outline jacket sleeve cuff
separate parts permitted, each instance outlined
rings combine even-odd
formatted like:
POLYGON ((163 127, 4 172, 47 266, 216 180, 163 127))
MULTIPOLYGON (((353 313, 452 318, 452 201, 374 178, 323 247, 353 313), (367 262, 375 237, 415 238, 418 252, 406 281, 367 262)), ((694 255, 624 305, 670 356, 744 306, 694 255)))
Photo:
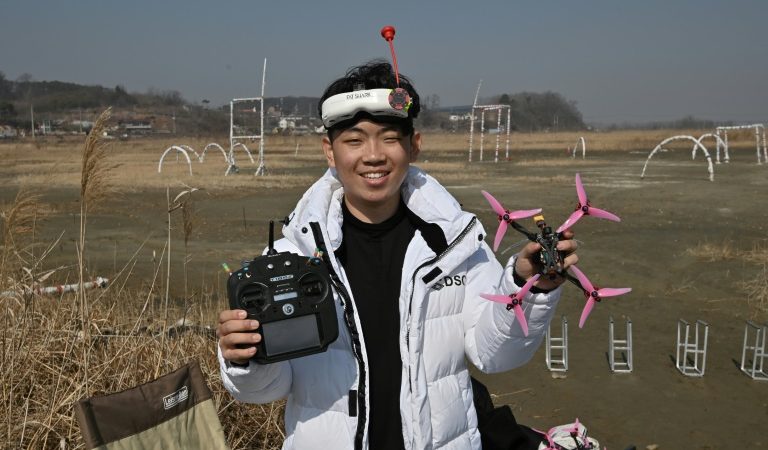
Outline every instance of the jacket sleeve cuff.
MULTIPOLYGON (((532 288, 523 301, 523 310, 529 326, 529 337, 545 331, 554 313, 556 307, 559 301, 563 286, 559 286, 551 291, 535 292, 532 288)), ((519 291, 525 280, 514 273, 514 264, 517 256, 512 256, 505 268, 501 284, 502 292, 511 293, 519 291), (522 279, 522 283, 518 285, 518 279, 522 279)), ((498 314, 493 317, 500 330, 505 330, 513 336, 523 336, 518 324, 514 324, 514 314, 498 314)))
POLYGON ((245 365, 234 364, 223 358, 220 348, 217 344, 217 351, 222 382, 227 390, 238 400, 253 403, 267 403, 287 396, 291 386, 292 380, 290 364, 286 361, 264 365, 252 362, 245 365))

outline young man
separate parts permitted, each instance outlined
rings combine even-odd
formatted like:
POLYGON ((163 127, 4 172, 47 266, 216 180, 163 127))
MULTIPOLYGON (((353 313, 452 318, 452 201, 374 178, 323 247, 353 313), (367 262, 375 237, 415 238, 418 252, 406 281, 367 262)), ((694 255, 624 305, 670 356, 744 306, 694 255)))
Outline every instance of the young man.
MULTIPOLYGON (((304 194, 283 229, 284 238, 275 243, 276 250, 310 255, 324 244, 328 251, 326 262, 342 283, 333 289, 338 308, 339 336, 326 352, 264 366, 250 361, 262 336, 252 332, 260 326, 239 310, 222 311, 218 328, 221 375, 226 388, 240 401, 264 403, 287 397, 284 449, 477 449, 481 447, 467 361, 486 373, 505 371, 526 363, 536 350, 553 315, 563 279, 539 279, 523 305, 530 332, 525 337, 515 317, 504 305, 481 299, 480 293, 511 293, 538 271, 538 244, 530 243, 503 268, 485 242, 486 233, 475 216, 461 210, 461 206, 435 179, 413 165, 421 149, 421 135, 412 127, 419 110, 419 96, 407 78, 399 76, 399 89, 390 64, 374 61, 349 70, 346 75, 331 84, 321 98, 320 114, 328 131, 321 144, 330 169, 304 194)), ((557 247, 566 254, 565 267, 577 262, 571 231, 557 247)))

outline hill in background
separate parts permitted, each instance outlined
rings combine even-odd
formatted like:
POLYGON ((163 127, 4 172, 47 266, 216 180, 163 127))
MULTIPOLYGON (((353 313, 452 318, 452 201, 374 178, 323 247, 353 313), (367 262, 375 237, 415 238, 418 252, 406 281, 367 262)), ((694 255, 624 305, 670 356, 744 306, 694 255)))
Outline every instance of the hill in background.
MULTIPOLYGON (((229 105, 214 106, 206 99, 197 104, 186 101, 179 91, 172 90, 162 91, 151 89, 144 93, 129 92, 124 86, 118 85, 112 88, 57 81, 34 81, 30 75, 22 75, 16 81, 8 80, 0 71, 0 126, 8 136, 29 132, 33 116, 37 134, 77 133, 87 132, 92 125, 92 121, 104 108, 113 107, 114 132, 122 136, 156 134, 208 135, 229 133, 229 105)), ((543 93, 523 92, 498 95, 479 100, 480 105, 508 105, 511 131, 572 131, 588 129, 575 101, 569 101, 560 94, 548 91, 543 93)), ((318 97, 285 96, 264 98, 265 128, 266 133, 303 134, 317 131, 322 125, 317 114, 318 97)), ((422 111, 416 124, 421 129, 464 132, 469 129, 472 106, 441 107, 439 95, 422 96, 422 111)), ((688 117, 675 121, 638 125, 623 124, 620 128, 713 128, 714 123, 688 117)), ((506 108, 498 119, 499 110, 487 110, 484 115, 484 129, 491 133, 502 132, 506 129, 506 108)), ((475 110, 476 130, 480 125, 480 110, 475 110)))

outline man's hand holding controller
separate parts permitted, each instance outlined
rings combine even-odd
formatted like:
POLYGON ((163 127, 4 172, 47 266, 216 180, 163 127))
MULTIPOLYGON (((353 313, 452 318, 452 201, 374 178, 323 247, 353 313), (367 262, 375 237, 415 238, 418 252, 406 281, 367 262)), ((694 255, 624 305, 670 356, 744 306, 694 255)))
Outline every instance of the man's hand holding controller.
POLYGON ((247 313, 243 310, 225 310, 220 313, 217 334, 219 338, 219 345, 224 359, 237 365, 247 365, 249 360, 256 354, 257 349, 256 344, 261 343, 262 335, 254 331, 259 328, 260 324, 257 320, 247 319, 247 313))

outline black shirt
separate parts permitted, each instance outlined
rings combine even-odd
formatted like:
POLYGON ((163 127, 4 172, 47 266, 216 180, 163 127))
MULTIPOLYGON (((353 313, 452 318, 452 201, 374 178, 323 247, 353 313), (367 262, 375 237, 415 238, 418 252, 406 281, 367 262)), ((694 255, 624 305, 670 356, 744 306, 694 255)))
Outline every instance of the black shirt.
POLYGON ((412 215, 401 201, 394 216, 378 224, 365 223, 354 217, 343 203, 342 243, 336 254, 345 270, 352 292, 359 317, 368 358, 370 420, 368 425, 370 449, 404 449, 399 401, 402 367, 399 345, 399 302, 402 271, 406 250, 416 230, 416 225, 408 218, 412 215))

